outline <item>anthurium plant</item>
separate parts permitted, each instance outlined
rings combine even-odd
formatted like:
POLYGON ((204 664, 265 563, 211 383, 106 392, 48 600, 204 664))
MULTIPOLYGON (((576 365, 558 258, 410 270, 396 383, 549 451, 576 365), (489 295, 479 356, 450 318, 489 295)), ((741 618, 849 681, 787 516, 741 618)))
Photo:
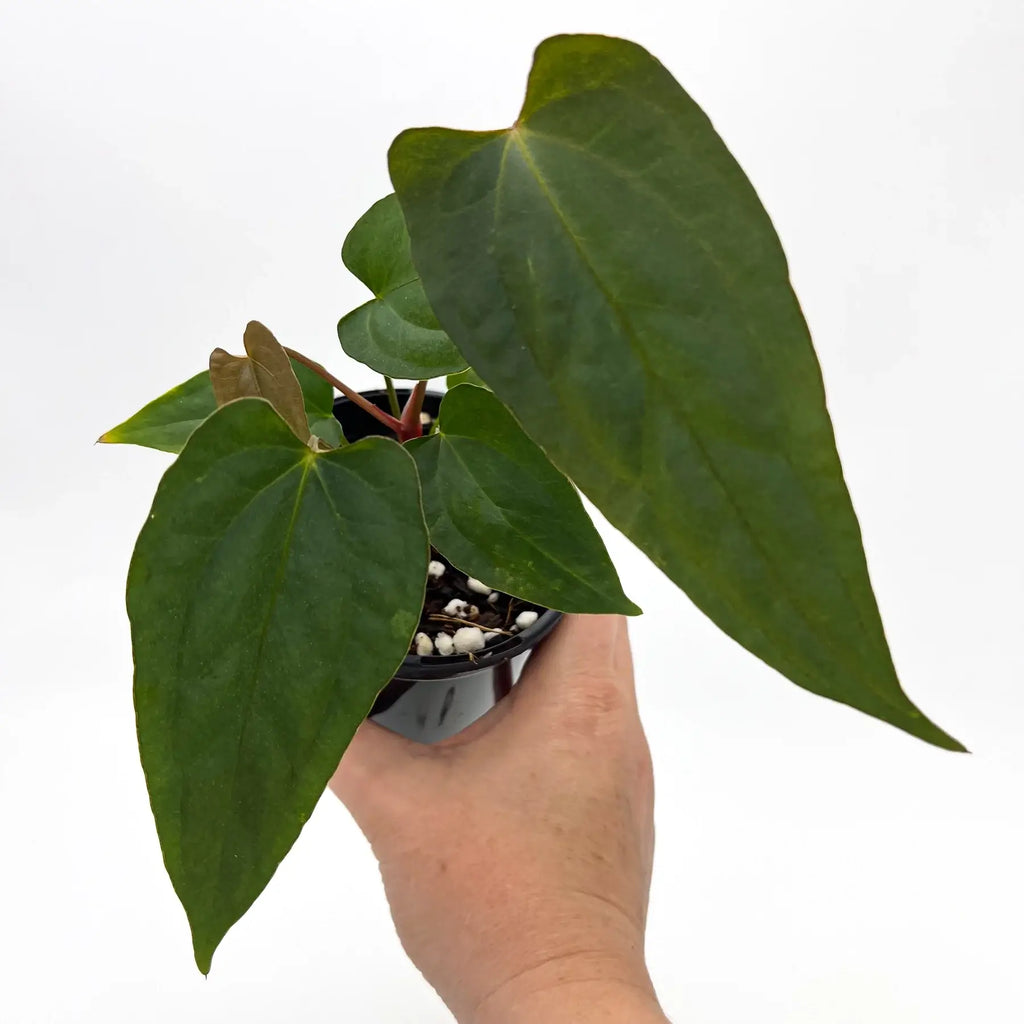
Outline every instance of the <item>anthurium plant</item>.
POLYGON ((753 188, 699 107, 658 61, 638 45, 620 39, 581 35, 552 37, 538 47, 519 119, 502 131, 415 129, 399 134, 388 152, 393 191, 359 219, 343 244, 342 259, 373 295, 337 325, 342 350, 383 374, 393 403, 381 409, 254 321, 244 331, 244 356, 214 350, 208 368, 145 407, 101 439, 175 452, 136 544, 128 579, 139 747, 166 867, 191 924, 196 962, 204 973, 221 938, 256 899, 297 837, 357 726, 410 651, 419 624, 432 552, 477 582, 545 608, 576 612, 637 614, 578 495, 579 490, 729 636, 801 687, 860 710, 941 748, 964 749, 908 700, 893 668, 835 444, 818 363, 776 233, 753 188), (380 421, 391 437, 345 438, 332 412, 336 390, 380 421), (449 379, 438 417, 425 426, 421 407, 428 380, 449 379), (410 381, 402 408, 393 379, 410 381))

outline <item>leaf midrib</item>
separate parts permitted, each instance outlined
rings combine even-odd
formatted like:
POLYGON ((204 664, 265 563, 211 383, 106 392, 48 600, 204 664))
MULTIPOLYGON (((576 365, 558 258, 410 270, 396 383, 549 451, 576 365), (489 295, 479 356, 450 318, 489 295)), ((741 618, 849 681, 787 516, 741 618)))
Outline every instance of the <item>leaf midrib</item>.
MULTIPOLYGON (((629 172, 608 155, 588 150, 577 142, 523 125, 522 131, 577 153, 606 168, 613 176, 625 181, 661 211, 667 218, 683 229, 705 254, 723 282, 727 283, 727 291, 736 295, 738 308, 746 312, 746 308, 735 288, 736 278, 696 229, 694 223, 653 189, 644 177, 629 172)), ((775 387, 775 395, 779 394, 777 378, 771 371, 771 359, 749 317, 743 315, 742 320, 747 335, 758 352, 761 364, 769 370, 768 376, 775 387)), ((839 558, 835 558, 834 563, 849 600, 857 615, 858 622, 866 636, 872 634, 865 621, 859 601, 853 598, 851 582, 839 558)), ((782 451, 782 456, 792 473, 793 478, 807 495, 804 481, 793 464, 788 451, 782 451)), ((653 108, 661 115, 665 112, 661 107, 648 101, 645 97, 630 93, 630 99, 653 108)), ((836 549, 827 531, 822 532, 834 554, 836 549)), ((779 251, 783 269, 789 274, 785 254, 779 251)), ((817 520, 819 513, 816 503, 809 502, 817 520)), ((573 238, 566 220, 560 216, 563 225, 573 238)), ((808 334, 808 348, 816 361, 808 334)), ((598 280, 596 273, 592 266, 587 266, 598 280)), ((690 428, 691 434, 700 442, 695 432, 690 428)), ((531 170, 536 166, 530 157, 531 170)), ((722 175, 716 175, 716 180, 721 181, 722 175)), ((551 200, 548 189, 544 193, 551 200)))
MULTIPOLYGON (((313 458, 303 457, 302 474, 298 483, 295 500, 282 546, 281 558, 259 637, 250 684, 245 697, 245 707, 234 760, 230 790, 229 808, 234 804, 241 754, 250 721, 252 704, 259 685, 262 655, 287 568, 293 536, 313 458)), ((224 881, 226 874, 224 831, 220 832, 218 846, 218 873, 224 881)), ((283 474, 277 480, 283 479, 287 474, 283 474)), ((299 467, 293 466, 290 472, 299 467)))
MULTIPOLYGON (((231 518, 215 543, 209 547, 198 574, 199 579, 204 579, 211 563, 229 529, 242 517, 261 496, 300 467, 295 463, 256 490, 231 518)), ((189 630, 196 611, 196 601, 203 588, 197 585, 190 594, 182 618, 182 625, 178 633, 177 656, 174 675, 179 684, 174 690, 171 720, 178 723, 178 703, 182 666, 186 651, 184 639, 189 630)), ((177 785, 179 800, 177 819, 179 823, 184 820, 184 810, 182 806, 186 788, 180 779, 177 785)), ((180 845, 178 860, 183 872, 182 881, 184 882, 189 872, 180 845)), ((286 544, 290 544, 297 507, 296 503, 290 523, 286 544)), ((223 874, 223 840, 221 836, 218 861, 223 874)), ((237 775, 237 760, 236 756, 232 782, 233 794, 237 775)), ((248 695, 247 705, 250 707, 255 688, 255 682, 248 695)), ((301 497, 306 473, 298 489, 297 500, 301 497)), ((261 637, 260 652, 266 633, 266 626, 269 622, 269 615, 261 637)), ((243 719, 243 727, 240 736, 239 751, 246 724, 243 719)), ((277 599, 276 591, 272 599, 271 611, 277 599)))
MULTIPOLYGON (((663 396, 664 386, 659 376, 653 372, 646 354, 637 344, 628 318, 608 290, 567 219, 522 137, 531 130, 522 125, 508 131, 496 186, 496 201, 500 195, 509 145, 515 144, 542 194, 547 201, 577 253, 581 263, 590 275, 644 369, 646 376, 663 396)), ((671 399, 665 405, 693 439, 712 477, 739 521, 744 526, 791 608, 799 615, 819 643, 817 628, 802 606, 789 591, 775 561, 764 547, 761 539, 725 484, 701 437, 690 422, 683 409, 679 409, 671 399)), ((888 694, 874 686, 872 672, 867 672, 864 678, 867 685, 889 706, 901 711, 906 709, 892 702, 888 694)), ((863 625, 859 603, 853 600, 846 575, 840 572, 839 577, 852 607, 863 625)), ((765 642, 770 641, 760 627, 754 627, 765 642)), ((858 651, 850 649, 859 658, 858 651)))

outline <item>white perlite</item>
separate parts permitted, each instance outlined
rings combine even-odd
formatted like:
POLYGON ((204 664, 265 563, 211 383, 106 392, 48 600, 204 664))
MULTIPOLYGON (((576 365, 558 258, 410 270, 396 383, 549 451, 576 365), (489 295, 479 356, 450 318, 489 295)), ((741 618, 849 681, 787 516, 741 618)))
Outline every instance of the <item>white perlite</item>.
POLYGON ((477 579, 471 577, 467 577, 467 588, 474 592, 485 595, 490 595, 492 591, 490 587, 487 586, 477 579))
POLYGON ((524 611, 518 615, 515 621, 517 626, 521 629, 524 629, 532 625, 537 621, 538 615, 535 611, 524 611))
POLYGON ((416 653, 421 656, 427 656, 434 653, 434 644, 430 637, 426 633, 420 632, 415 635, 415 645, 416 653))
POLYGON ((446 568, 444 564, 435 560, 430 560, 428 567, 428 574, 430 577, 439 578, 444 575, 446 568))
POLYGON ((463 617, 469 606, 467 602, 461 599, 455 598, 448 603, 443 610, 443 614, 454 617, 463 617))
POLYGON ((454 643, 452 637, 443 632, 436 635, 435 644, 438 654, 444 656, 448 656, 452 654, 454 650, 454 643))
POLYGON ((499 592, 495 591, 490 593, 487 599, 488 603, 492 603, 493 604, 497 602, 500 596, 499 592))
POLYGON ((467 654, 478 651, 484 648, 485 644, 484 633, 476 627, 463 627, 456 631, 453 638, 454 647, 456 652, 462 654, 467 654))

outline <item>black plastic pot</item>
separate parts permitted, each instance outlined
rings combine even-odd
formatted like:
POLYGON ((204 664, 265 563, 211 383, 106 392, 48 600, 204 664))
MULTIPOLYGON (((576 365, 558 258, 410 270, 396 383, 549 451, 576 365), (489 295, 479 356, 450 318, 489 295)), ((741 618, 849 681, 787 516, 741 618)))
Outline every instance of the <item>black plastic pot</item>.
MULTIPOLYGON (((553 610, 543 611, 535 623, 516 635, 489 646, 471 661, 466 655, 444 656, 407 655, 395 676, 380 692, 369 714, 372 720, 404 736, 425 743, 437 742, 461 731, 484 714, 508 693, 518 678, 532 650, 556 625, 563 613, 553 610)), ((334 412, 349 442, 371 435, 391 436, 390 431, 372 416, 346 398, 341 396, 334 402, 334 412)), ((387 392, 383 389, 363 391, 363 396, 383 410, 389 410, 387 392)), ((440 392, 427 392, 423 410, 436 417, 443 396, 440 392)), ((409 394, 408 389, 397 389, 400 402, 404 403, 409 394)))

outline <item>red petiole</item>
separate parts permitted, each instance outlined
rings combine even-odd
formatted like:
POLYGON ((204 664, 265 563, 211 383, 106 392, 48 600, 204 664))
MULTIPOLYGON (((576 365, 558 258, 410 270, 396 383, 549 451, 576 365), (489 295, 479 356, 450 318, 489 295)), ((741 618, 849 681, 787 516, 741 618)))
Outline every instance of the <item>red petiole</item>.
POLYGON ((427 382, 426 380, 417 382, 399 418, 381 409, 357 392, 347 386, 317 362, 290 348, 284 348, 288 355, 320 376, 355 404, 393 431, 401 443, 422 436, 422 426, 420 419, 427 382))
POLYGON ((424 379, 417 382, 407 401, 402 413, 400 424, 399 440, 403 442, 422 436, 422 424, 420 419, 427 383, 424 379))

